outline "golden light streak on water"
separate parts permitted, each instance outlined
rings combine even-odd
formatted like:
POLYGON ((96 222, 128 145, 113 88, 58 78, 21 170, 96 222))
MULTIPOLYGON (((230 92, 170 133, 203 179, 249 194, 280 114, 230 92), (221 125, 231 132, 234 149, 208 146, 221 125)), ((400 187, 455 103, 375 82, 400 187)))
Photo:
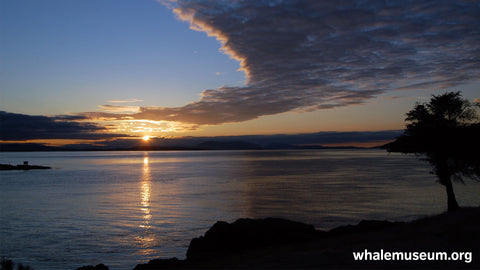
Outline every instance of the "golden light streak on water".
POLYGON ((151 174, 148 153, 146 153, 143 159, 142 176, 141 174, 140 189, 141 193, 140 196, 140 209, 142 214, 143 220, 139 226, 142 230, 139 236, 136 237, 137 242, 141 248, 138 253, 142 255, 151 255, 154 251, 153 247, 155 244, 155 235, 152 230, 151 219, 152 219, 150 199, 151 197, 151 184, 152 176, 151 174))

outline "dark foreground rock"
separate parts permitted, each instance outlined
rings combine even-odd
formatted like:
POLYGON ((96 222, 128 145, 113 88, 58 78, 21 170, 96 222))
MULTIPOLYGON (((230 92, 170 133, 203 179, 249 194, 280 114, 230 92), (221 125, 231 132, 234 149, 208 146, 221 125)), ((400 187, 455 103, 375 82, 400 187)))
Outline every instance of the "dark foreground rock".
POLYGON ((324 232, 315 230, 313 226, 297 222, 276 218, 269 218, 265 219, 240 219, 231 224, 220 221, 216 223, 201 237, 192 239, 186 254, 188 260, 206 260, 221 255, 225 255, 245 250, 296 243, 315 239, 324 232))
POLYGON ((341 227, 326 231, 317 231, 312 226, 281 219, 240 219, 233 223, 218 222, 207 231, 205 235, 192 240, 185 260, 171 259, 155 259, 146 264, 139 264, 134 270, 173 269, 274 269, 282 268, 299 269, 382 269, 386 268, 403 269, 480 269, 480 208, 468 208, 452 213, 447 213, 407 223, 383 221, 362 221, 358 225, 341 227), (385 260, 356 261, 353 257, 353 252, 362 252, 366 251, 371 252, 439 252, 465 252, 470 253, 470 263, 466 256, 459 260, 416 261, 410 260, 401 261, 385 260))

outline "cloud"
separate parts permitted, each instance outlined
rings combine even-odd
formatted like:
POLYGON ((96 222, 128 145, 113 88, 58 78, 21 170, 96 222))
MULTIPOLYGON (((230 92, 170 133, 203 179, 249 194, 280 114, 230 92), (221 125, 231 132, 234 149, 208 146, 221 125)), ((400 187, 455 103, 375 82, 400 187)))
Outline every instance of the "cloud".
POLYGON ((139 111, 140 107, 138 106, 124 106, 106 105, 99 105, 99 110, 107 112, 116 113, 135 113, 139 111))
POLYGON ((222 51, 238 61, 247 77, 246 85, 242 87, 225 87, 204 90, 199 100, 181 107, 142 107, 138 113, 129 116, 138 119, 162 120, 198 124, 217 124, 246 121, 257 117, 291 111, 308 111, 360 104, 385 92, 429 88, 443 89, 474 80, 478 80, 480 71, 480 7, 477 1, 459 1, 455 0, 435 1, 418 0, 412 1, 355 1, 351 0, 333 1, 216 1, 178 0, 167 3, 179 19, 189 22, 191 29, 205 32, 220 42, 222 51))
POLYGON ((84 116, 60 116, 56 117, 40 116, 34 116, 22 114, 18 114, 0 111, 0 140, 10 141, 8 140, 18 141, 38 139, 88 139, 92 140, 113 138, 121 136, 124 137, 129 137, 127 135, 107 133, 105 128, 93 123, 83 122, 73 122, 73 120, 83 120, 84 116))
POLYGON ((107 102, 114 103, 128 103, 143 102, 143 100, 137 99, 130 99, 126 100, 110 100, 107 102))
POLYGON ((189 130, 195 130, 199 127, 196 125, 174 122, 163 121, 143 120, 138 120, 125 118, 125 119, 114 121, 110 121, 112 127, 111 130, 118 133, 126 133, 130 134, 134 133, 147 134, 155 133, 168 132, 179 132, 189 130))

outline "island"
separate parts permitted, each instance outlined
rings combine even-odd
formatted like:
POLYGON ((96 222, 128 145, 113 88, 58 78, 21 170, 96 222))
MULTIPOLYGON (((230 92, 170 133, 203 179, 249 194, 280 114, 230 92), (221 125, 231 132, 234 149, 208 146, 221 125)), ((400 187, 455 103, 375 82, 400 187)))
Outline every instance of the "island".
POLYGON ((33 165, 29 165, 27 160, 23 162, 25 163, 16 165, 6 164, 0 164, 0 170, 26 170, 43 169, 51 169, 51 167, 45 166, 33 165))

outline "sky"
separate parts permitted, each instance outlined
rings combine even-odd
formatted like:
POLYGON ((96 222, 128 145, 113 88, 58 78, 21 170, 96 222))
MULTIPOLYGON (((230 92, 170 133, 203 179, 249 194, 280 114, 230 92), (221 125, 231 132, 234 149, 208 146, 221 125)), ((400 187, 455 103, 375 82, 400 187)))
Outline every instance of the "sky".
POLYGON ((69 142, 113 140, 120 138, 294 134, 333 131, 341 132, 399 130, 404 128, 405 113, 417 102, 425 102, 433 95, 451 91, 461 91, 464 97, 473 102, 480 99, 480 3, 476 1, 355 1, 351 0, 331 1, 237 1, 161 0, 0 0, 0 92, 1 142, 69 142))

